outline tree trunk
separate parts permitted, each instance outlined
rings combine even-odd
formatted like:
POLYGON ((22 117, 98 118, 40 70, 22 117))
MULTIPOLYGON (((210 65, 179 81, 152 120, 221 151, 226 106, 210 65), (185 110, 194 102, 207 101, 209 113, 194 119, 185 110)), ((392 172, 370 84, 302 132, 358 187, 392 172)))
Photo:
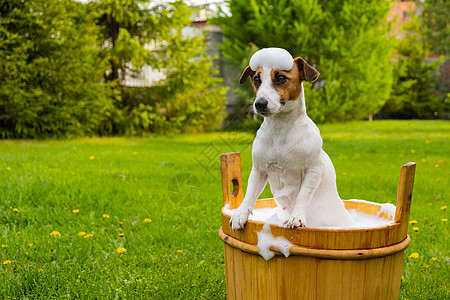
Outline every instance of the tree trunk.
MULTIPOLYGON (((115 57, 111 57, 111 67, 112 73, 111 71, 110 79, 111 81, 118 80, 119 78, 119 59, 115 57)), ((112 18, 111 24, 111 28, 112 48, 116 47, 115 46, 118 38, 119 32, 119 24, 116 20, 115 18, 112 18)))

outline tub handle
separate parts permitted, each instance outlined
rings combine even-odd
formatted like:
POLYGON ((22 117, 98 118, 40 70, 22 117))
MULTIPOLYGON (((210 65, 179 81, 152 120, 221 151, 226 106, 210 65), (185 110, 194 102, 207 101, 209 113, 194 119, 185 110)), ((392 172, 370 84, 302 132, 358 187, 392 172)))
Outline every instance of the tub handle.
POLYGON ((241 203, 243 199, 242 172, 241 157, 239 152, 231 152, 225 153, 220 155, 221 169, 222 186, 223 196, 223 203, 224 205, 228 203, 230 205, 230 209, 234 209, 238 207, 241 203))
POLYGON ((395 222, 400 223, 399 234, 401 238, 406 237, 408 229, 410 210, 413 189, 416 165, 413 161, 408 163, 403 165, 401 169, 398 188, 396 208, 395 218, 395 222))

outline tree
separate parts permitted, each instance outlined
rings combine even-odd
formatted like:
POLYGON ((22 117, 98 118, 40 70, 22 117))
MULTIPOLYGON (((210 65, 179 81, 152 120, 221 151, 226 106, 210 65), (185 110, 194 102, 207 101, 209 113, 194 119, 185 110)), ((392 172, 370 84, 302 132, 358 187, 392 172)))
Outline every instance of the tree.
POLYGON ((210 59, 205 53, 204 36, 200 31, 193 37, 183 36, 183 28, 190 25, 194 10, 181 1, 170 2, 156 5, 144 0, 100 0, 89 4, 90 10, 96 12, 97 23, 101 27, 104 41, 102 45, 105 51, 105 56, 110 60, 111 66, 106 79, 117 82, 122 96, 116 103, 119 113, 116 123, 118 133, 133 135, 149 132, 165 133, 172 132, 201 131, 215 128, 222 118, 225 90, 221 85, 222 79, 214 77, 215 72, 210 59), (144 65, 163 72, 166 78, 152 87, 144 89, 143 94, 148 96, 138 99, 134 90, 122 85, 125 75, 138 75, 144 65))
POLYGON ((411 16, 411 23, 406 23, 403 28, 404 36, 401 40, 398 40, 396 46, 397 60, 394 64, 394 83, 390 98, 386 103, 382 110, 390 118, 397 118, 408 119, 412 118, 427 119, 432 119, 438 116, 442 109, 444 104, 441 100, 439 95, 435 91, 436 78, 433 74, 437 69, 441 61, 439 60, 426 60, 429 55, 429 51, 425 41, 426 37, 422 33, 421 19, 411 16))
POLYGON ((51 1, 39 0, 35 1, 1 0, 0 5, 1 18, 0 23, 0 66, 0 134, 4 137, 20 137, 73 136, 97 134, 109 112, 113 108, 110 93, 111 88, 101 82, 105 71, 104 62, 99 55, 96 28, 91 19, 86 15, 82 4, 68 0, 51 1))
MULTIPOLYGON (((392 43, 388 36, 389 27, 386 23, 386 16, 390 8, 389 2, 377 0, 355 1, 332 0, 328 1, 276 0, 228 0, 231 16, 222 15, 216 22, 223 27, 225 36, 222 50, 225 57, 243 69, 248 63, 250 57, 257 49, 274 46, 285 48, 294 56, 302 56, 321 73, 318 82, 305 85, 309 115, 316 121, 325 122, 366 118, 375 113, 381 108, 389 96, 392 80, 392 68, 389 62, 391 55, 392 43)), ((245 101, 251 97, 242 99, 245 101)))
POLYGON ((424 4, 423 19, 424 23, 425 41, 430 49, 432 49, 436 54, 450 56, 450 24, 449 20, 450 10, 450 2, 445 0, 426 0, 424 4))

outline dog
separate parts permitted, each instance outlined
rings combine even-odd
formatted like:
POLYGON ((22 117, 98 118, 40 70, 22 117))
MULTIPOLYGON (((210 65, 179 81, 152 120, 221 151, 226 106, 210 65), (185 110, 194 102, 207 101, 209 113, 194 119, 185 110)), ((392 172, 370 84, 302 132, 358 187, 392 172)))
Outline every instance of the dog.
POLYGON ((248 181, 247 190, 242 204, 235 210, 230 221, 233 231, 243 229, 254 207, 256 201, 268 182, 272 193, 278 206, 289 213, 290 217, 284 221, 284 226, 289 228, 304 227, 354 227, 355 223, 350 216, 338 194, 334 167, 329 157, 322 148, 323 143, 319 130, 313 121, 306 114, 305 100, 303 82, 315 82, 320 75, 317 70, 300 57, 293 58, 286 50, 279 48, 265 48, 255 53, 240 77, 240 84, 245 83, 250 76, 256 95, 253 105, 254 112, 264 117, 264 121, 258 130, 252 146, 252 168, 248 181))

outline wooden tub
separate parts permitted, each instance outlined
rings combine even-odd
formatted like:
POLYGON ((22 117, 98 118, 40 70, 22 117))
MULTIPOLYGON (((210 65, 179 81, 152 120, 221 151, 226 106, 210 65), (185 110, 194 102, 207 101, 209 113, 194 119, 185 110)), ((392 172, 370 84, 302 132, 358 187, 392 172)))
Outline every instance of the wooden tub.
MULTIPOLYGON (((256 221, 248 221, 244 230, 233 232, 229 223, 231 216, 222 211, 222 226, 218 233, 224 244, 226 282, 228 299, 334 299, 365 299, 398 299, 402 272, 404 251, 411 241, 407 232, 415 169, 415 163, 409 163, 402 166, 399 181, 395 219, 393 224, 381 227, 360 229, 296 228, 297 229, 282 228, 276 225, 270 225, 271 233, 274 237, 283 237, 295 245, 290 248, 290 257, 285 257, 271 247, 278 254, 268 261, 259 255, 257 245, 258 241, 257 232, 261 231, 264 223, 256 221)), ((240 153, 227 153, 221 155, 222 184, 224 205, 229 204, 231 209, 237 208, 243 200, 243 194, 240 153)), ((346 207, 374 215, 380 211, 380 204, 350 201, 344 201, 346 207)), ((255 208, 276 207, 274 199, 263 199, 256 202, 255 208)), ((382 217, 389 218, 382 213, 382 217)))

